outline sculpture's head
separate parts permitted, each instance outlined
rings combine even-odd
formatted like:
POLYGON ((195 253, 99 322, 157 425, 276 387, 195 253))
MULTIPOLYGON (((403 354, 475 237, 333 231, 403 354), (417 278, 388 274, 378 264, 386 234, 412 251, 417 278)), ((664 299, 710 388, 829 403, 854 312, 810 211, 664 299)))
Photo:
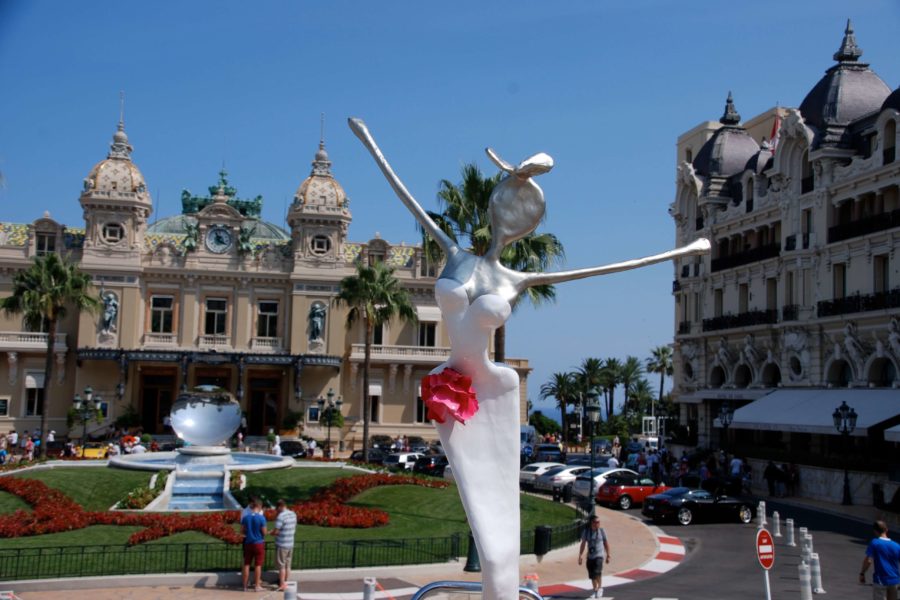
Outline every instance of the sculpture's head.
POLYGON ((540 153, 526 159, 517 166, 511 165, 498 156, 492 149, 488 148, 486 152, 492 161, 507 174, 494 189, 491 195, 489 208, 492 228, 493 245, 500 248, 533 232, 543 218, 545 210, 545 202, 542 190, 532 178, 549 171, 553 168, 553 160, 548 154, 540 153))

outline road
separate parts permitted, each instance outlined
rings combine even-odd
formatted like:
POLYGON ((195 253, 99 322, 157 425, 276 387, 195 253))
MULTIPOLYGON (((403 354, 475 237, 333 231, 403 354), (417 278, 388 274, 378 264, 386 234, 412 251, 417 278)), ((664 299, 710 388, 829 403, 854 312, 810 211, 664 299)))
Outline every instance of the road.
MULTIPOLYGON (((661 525, 665 532, 682 540, 687 550, 687 557, 677 568, 659 577, 636 583, 606 589, 604 597, 616 600, 743 600, 765 599, 764 575, 755 554, 756 524, 706 523, 684 527, 673 524, 661 525)), ((768 509, 780 511, 783 530, 785 518, 794 518, 797 527, 807 526, 813 536, 814 552, 819 553, 823 574, 823 587, 830 598, 871 598, 871 588, 858 585, 858 574, 866 544, 871 536, 870 526, 841 517, 769 502, 768 509)), ((787 547, 785 537, 776 538, 776 560, 770 575, 772 599, 800 599, 798 573, 800 547, 787 547)), ((774 534, 772 520, 769 516, 768 529, 774 534)), ((628 512, 640 518, 639 508, 628 512)))

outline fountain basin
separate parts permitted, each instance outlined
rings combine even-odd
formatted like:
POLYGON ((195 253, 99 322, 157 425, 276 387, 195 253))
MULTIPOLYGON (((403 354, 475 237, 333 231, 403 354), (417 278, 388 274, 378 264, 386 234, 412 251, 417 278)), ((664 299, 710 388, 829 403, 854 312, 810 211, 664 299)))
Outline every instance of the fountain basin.
MULTIPOLYGON (((109 466, 130 469, 153 471, 164 470, 190 471, 195 470, 208 470, 213 464, 230 470, 251 471, 257 471, 290 467, 296 463, 292 457, 282 457, 266 454, 239 452, 232 453, 229 449, 222 447, 215 447, 223 452, 210 455, 192 455, 181 452, 159 452, 116 456, 109 459, 109 466)), ((197 447, 192 446, 180 449, 182 451, 197 447)), ((211 449, 206 446, 205 450, 211 449)))

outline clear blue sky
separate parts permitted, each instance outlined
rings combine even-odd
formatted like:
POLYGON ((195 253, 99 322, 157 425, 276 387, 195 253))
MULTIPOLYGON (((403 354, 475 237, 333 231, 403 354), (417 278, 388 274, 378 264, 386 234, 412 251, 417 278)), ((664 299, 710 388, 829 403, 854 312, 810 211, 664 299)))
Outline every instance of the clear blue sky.
MULTIPOLYGON (((326 141, 335 174, 351 197, 351 241, 368 241, 376 232, 392 242, 417 242, 416 227, 344 121, 352 115, 364 118, 408 187, 426 207, 434 208, 438 180, 457 180, 461 164, 474 161, 493 174, 482 148, 490 145, 512 163, 540 150, 554 156, 556 168, 540 178, 549 206, 543 230, 555 232, 565 244, 568 268, 603 264, 667 250, 673 246, 674 226, 666 210, 674 195, 676 136, 703 121, 719 119, 729 89, 745 119, 777 104, 796 107, 829 66, 850 16, 865 59, 892 89, 900 83, 897 46, 900 6, 895 0, 710 2, 653 0, 541 2, 422 2, 52 1, 0 0, 0 169, 7 180, 0 192, 0 221, 30 222, 48 210, 52 217, 75 227, 83 224, 77 197, 90 167, 105 156, 118 119, 120 90, 126 90, 126 129, 151 192, 156 217, 178 213, 180 190, 205 191, 224 162, 241 197, 264 196, 264 217, 278 224, 299 183, 308 175, 319 137, 319 114, 326 113, 326 141)), ((530 395, 539 409, 538 388, 553 372, 573 369, 586 357, 648 357, 650 349, 673 338, 672 265, 665 264, 629 273, 565 284, 558 289, 558 304, 536 310, 522 306, 508 324, 508 355, 531 359, 530 395)))

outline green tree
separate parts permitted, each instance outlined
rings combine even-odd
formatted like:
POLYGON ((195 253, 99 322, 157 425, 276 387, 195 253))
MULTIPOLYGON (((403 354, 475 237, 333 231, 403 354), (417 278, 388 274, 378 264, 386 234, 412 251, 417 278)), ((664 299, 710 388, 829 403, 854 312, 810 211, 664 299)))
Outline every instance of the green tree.
MULTIPOLYGON (((672 376, 673 372, 673 352, 671 346, 667 345, 662 345, 651 350, 652 357, 647 360, 647 371, 650 373, 657 373, 660 375, 659 394, 659 401, 661 405, 663 401, 664 383, 666 375, 672 376)), ((651 403, 651 416, 655 416, 655 412, 651 403)))
POLYGON ((637 357, 631 356, 627 356, 620 370, 620 382, 623 387, 626 406, 632 399, 630 392, 633 385, 641 379, 644 372, 643 365, 637 357))
POLYGON ((529 424, 535 427, 536 432, 541 436, 548 434, 557 434, 560 430, 560 425, 553 420, 553 419, 543 415, 541 411, 535 411, 531 416, 529 420, 529 424))
POLYGON ((548 382, 543 384, 540 389, 540 394, 542 399, 555 398, 557 402, 557 406, 560 410, 560 421, 562 425, 563 444, 568 445, 567 432, 567 408, 572 399, 578 396, 578 385, 575 377, 572 373, 564 372, 558 372, 553 374, 548 382))
POLYGON ((580 412, 581 418, 580 423, 582 432, 584 429, 584 402, 590 389, 594 387, 598 387, 602 389, 603 365, 602 360, 595 358, 587 358, 582 360, 582 364, 577 370, 575 375, 578 386, 578 397, 576 402, 580 412))
POLYGON ((641 424, 641 418, 645 415, 649 413, 654 399, 655 390, 645 378, 641 377, 629 387, 627 403, 627 413, 629 417, 634 419, 637 426, 636 431, 641 424))
POLYGON ((97 313, 101 305, 99 298, 91 294, 91 277, 55 254, 50 254, 41 257, 37 257, 29 268, 14 274, 12 294, 0 301, 0 308, 8 315, 21 315, 27 330, 40 331, 44 328, 48 331, 44 373, 44 405, 41 410, 40 430, 43 437, 40 447, 40 456, 46 456, 47 414, 50 413, 54 348, 57 337, 57 327, 61 319, 65 318, 69 308, 97 313))
MULTIPOLYGON (((501 181, 502 173, 486 178, 475 163, 463 166, 459 185, 443 179, 439 184, 438 199, 441 211, 437 213, 429 211, 429 216, 452 240, 461 246, 468 242, 468 251, 478 256, 486 256, 491 244, 490 196, 495 186, 501 181)), ((502 250, 500 261, 505 267, 526 272, 541 272, 563 259, 564 250, 560 241, 553 234, 533 232, 502 250)), ((523 295, 535 306, 555 300, 555 288, 551 285, 530 287, 523 295)), ((439 246, 421 228, 426 259, 434 265, 443 259, 439 246)), ((505 362, 505 325, 496 329, 494 341, 494 357, 497 362, 505 362)))
POLYGON ((396 317, 411 322, 416 322, 416 314, 408 292, 393 275, 393 269, 380 262, 370 267, 358 262, 356 274, 341 280, 339 292, 333 301, 335 305, 349 307, 346 325, 349 330, 357 321, 362 323, 365 337, 364 350, 363 385, 363 461, 368 462, 369 438, 369 423, 371 415, 371 397, 369 389, 371 350, 375 328, 381 326, 396 317))

